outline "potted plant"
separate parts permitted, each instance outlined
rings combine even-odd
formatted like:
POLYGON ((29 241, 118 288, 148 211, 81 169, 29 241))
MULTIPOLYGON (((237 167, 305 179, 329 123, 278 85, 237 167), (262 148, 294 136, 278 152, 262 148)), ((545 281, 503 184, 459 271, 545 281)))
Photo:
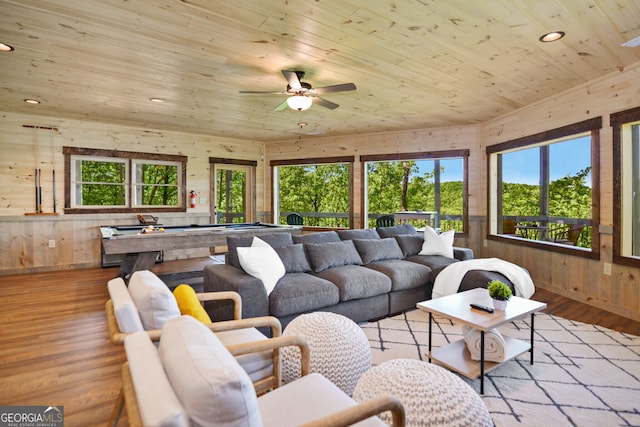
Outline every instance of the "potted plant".
POLYGON ((489 283, 487 288, 490 296, 492 298, 494 307, 497 310, 504 311, 506 308, 507 301, 512 297, 512 292, 510 288, 504 283, 498 280, 494 280, 489 283))

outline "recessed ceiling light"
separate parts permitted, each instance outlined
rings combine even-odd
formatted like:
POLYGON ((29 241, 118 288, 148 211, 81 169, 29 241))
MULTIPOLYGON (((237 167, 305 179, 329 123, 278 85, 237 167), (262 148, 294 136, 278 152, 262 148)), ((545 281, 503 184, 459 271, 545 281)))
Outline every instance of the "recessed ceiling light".
POLYGON ((149 101, 156 103, 164 103, 165 101, 165 100, 161 98, 157 98, 153 97, 148 99, 150 100, 149 101))
POLYGON ((4 51, 6 52, 13 51, 14 49, 13 47, 9 45, 4 43, 0 43, 0 51, 4 51))
POLYGON ((561 31, 553 31, 540 36, 539 41, 544 42, 551 42, 556 41, 564 37, 565 33, 561 31))
POLYGON ((24 99, 24 103, 25 102, 29 104, 40 104, 40 101, 35 99, 24 99))

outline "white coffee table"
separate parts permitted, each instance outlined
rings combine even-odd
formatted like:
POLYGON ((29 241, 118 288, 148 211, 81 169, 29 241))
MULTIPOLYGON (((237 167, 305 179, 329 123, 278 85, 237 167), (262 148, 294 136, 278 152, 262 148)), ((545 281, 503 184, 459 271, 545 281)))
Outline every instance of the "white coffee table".
POLYGON ((484 374, 497 367, 501 364, 527 351, 530 351, 530 364, 534 363, 534 314, 548 306, 544 303, 514 296, 510 299, 506 310, 489 313, 471 308, 469 304, 474 303, 492 307, 492 302, 487 290, 483 288, 477 288, 463 292, 418 303, 416 307, 429 313, 429 362, 432 359, 442 365, 471 379, 480 378, 480 394, 484 394, 484 374), (434 313, 457 322, 468 325, 481 331, 481 361, 473 361, 463 339, 432 350, 432 322, 434 313), (504 335, 506 344, 504 361, 500 363, 484 361, 484 336, 485 332, 511 322, 522 318, 531 314, 531 320, 530 343, 504 335))

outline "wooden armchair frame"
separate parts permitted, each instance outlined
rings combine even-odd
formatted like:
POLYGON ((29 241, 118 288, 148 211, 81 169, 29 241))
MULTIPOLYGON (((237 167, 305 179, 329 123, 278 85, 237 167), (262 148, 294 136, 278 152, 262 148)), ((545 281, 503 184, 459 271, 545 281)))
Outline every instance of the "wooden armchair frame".
MULTIPOLYGON (((214 332, 219 332, 250 328, 266 327, 270 328, 272 337, 280 337, 282 333, 281 323, 276 317, 266 316, 242 319, 242 304, 241 297, 238 293, 231 291, 196 293, 198 299, 203 306, 206 301, 223 300, 232 300, 234 305, 234 319, 205 325, 214 332)), ((281 374, 279 352, 279 347, 265 349, 273 352, 273 374, 257 380, 253 383, 257 393, 262 394, 279 386, 281 382, 281 374)), ((113 303, 110 299, 105 302, 106 319, 110 341, 117 345, 124 345, 124 339, 130 334, 121 332, 116 321, 113 303)), ((118 396, 109 424, 116 427, 125 403, 124 392, 125 385, 123 381, 123 387, 118 396)), ((162 330, 145 330, 153 342, 160 341, 162 330)), ((237 344, 229 348, 246 345, 244 344, 237 344)))
MULTIPOLYGON (((406 422, 404 407, 398 398, 391 396, 385 396, 372 399, 306 424, 300 427, 346 427, 386 411, 392 411, 392 427, 404 427, 406 422)), ((294 336, 282 336, 266 340, 229 346, 227 348, 231 354, 235 356, 257 352, 271 350, 275 352, 282 347, 291 346, 296 346, 300 349, 301 359, 301 376, 309 375, 310 357, 310 348, 304 337, 294 336)), ((142 427, 142 423, 132 380, 129 365, 126 361, 122 369, 122 377, 124 400, 127 410, 129 425, 133 427, 142 427)), ((256 394, 261 393, 256 387, 256 394)))

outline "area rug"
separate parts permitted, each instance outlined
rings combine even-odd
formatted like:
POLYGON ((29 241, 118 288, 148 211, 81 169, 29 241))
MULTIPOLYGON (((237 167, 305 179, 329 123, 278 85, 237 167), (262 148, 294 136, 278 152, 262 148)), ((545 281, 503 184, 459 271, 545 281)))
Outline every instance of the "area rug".
MULTIPOLYGON (((505 363, 486 375, 483 398, 497 426, 599 426, 640 426, 640 337, 621 333, 595 325, 586 324, 540 313, 535 318, 534 364, 530 366, 529 353, 525 353, 505 363)), ((374 365, 397 358, 428 360, 428 314, 419 310, 414 310, 376 322, 364 323, 360 325, 369 339, 374 365)), ((433 346, 441 346, 462 338, 461 327, 444 318, 434 317, 433 346)), ((502 334, 528 341, 530 337, 530 317, 499 328, 502 334)), ((480 389, 480 379, 470 380, 460 375, 477 393, 480 389)))

